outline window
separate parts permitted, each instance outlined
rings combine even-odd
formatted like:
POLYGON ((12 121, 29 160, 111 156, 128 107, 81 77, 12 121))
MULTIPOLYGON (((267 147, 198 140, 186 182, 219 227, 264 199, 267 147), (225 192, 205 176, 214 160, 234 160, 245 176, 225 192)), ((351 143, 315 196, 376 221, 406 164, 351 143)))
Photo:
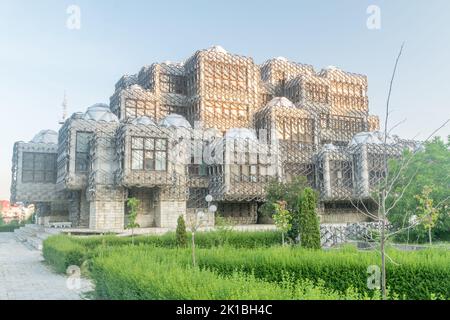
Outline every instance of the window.
POLYGON ((27 183, 56 183, 56 154, 48 153, 41 153, 23 152, 22 173, 22 182, 27 183))
POLYGON ((89 161, 89 143, 92 136, 92 132, 77 132, 76 137, 76 147, 75 170, 76 173, 83 173, 88 171, 89 161))
POLYGON ((152 118, 156 118, 157 114, 156 103, 155 101, 142 100, 134 99, 126 99, 126 117, 130 117, 135 118, 133 117, 147 116, 152 118))
POLYGON ((160 76, 160 88, 161 92, 169 93, 186 94, 186 79, 185 77, 181 75, 177 75, 161 73, 160 76))
POLYGON ((157 171, 167 171, 167 139, 152 138, 136 137, 132 137, 131 148, 131 152, 132 156, 131 161, 131 169, 134 170, 157 171))

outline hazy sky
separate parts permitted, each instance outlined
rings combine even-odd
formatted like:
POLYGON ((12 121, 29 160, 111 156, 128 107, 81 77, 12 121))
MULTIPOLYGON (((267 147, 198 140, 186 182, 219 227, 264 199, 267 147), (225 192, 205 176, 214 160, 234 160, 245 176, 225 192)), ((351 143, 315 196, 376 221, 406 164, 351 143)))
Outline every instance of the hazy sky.
MULTIPOLYGON (((97 102, 109 102, 116 81, 125 73, 136 73, 143 65, 167 60, 176 61, 184 60, 197 50, 219 44, 230 52, 250 56, 258 63, 275 56, 284 56, 291 60, 311 64, 318 70, 332 64, 349 71, 366 74, 369 80, 369 97, 371 113, 381 115, 384 110, 389 81, 396 55, 402 42, 406 41, 405 51, 400 63, 392 98, 392 122, 408 119, 394 133, 409 138, 416 136, 423 139, 450 116, 450 0, 402 1, 351 0, 319 1, 231 1, 92 1, 34 1, 0 0, 0 145, 0 199, 9 198, 10 172, 13 143, 19 140, 28 141, 41 129, 58 129, 63 93, 67 91, 69 114, 80 111, 97 102), (66 27, 67 6, 77 4, 81 10, 81 30, 71 30, 66 27), (381 30, 367 29, 367 7, 376 4, 381 10, 381 30)), ((450 134, 449 125, 439 135, 446 136, 450 134)))

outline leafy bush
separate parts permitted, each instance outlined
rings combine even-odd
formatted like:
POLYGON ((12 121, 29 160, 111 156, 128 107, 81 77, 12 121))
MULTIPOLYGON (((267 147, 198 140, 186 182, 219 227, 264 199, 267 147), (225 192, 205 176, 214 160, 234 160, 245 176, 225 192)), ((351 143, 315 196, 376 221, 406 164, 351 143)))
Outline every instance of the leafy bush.
POLYGON ((182 215, 180 215, 177 220, 176 237, 176 243, 178 247, 186 247, 187 243, 187 238, 186 227, 184 219, 182 215))
POLYGON ((43 247, 43 256, 46 261, 54 267, 56 271, 64 274, 69 266, 74 265, 81 267, 86 258, 86 249, 71 238, 67 236, 63 235, 57 235, 48 238, 44 240, 43 247))
POLYGON ((297 281, 293 287, 289 279, 279 284, 262 281, 250 275, 234 272, 225 277, 208 270, 202 270, 178 263, 178 257, 189 255, 189 250, 171 250, 141 246, 140 248, 136 247, 118 248, 105 257, 98 257, 93 260, 90 274, 96 284, 95 295, 101 299, 188 299, 192 300, 203 299, 213 300, 218 299, 228 300, 233 299, 257 300, 264 299, 274 300, 299 299, 355 299, 360 297, 351 288, 344 296, 326 288, 319 284, 315 286, 309 281, 297 281))
MULTIPOLYGON (((97 236, 87 236, 83 237, 63 235, 52 236, 45 240, 43 244, 43 254, 46 261, 54 266, 58 272, 65 272, 67 267, 72 264, 80 266, 84 262, 114 247, 130 245, 133 240, 129 237, 119 237, 115 235, 97 236)), ((280 234, 277 232, 246 232, 228 231, 224 239, 223 232, 196 232, 196 246, 199 248, 210 248, 226 244, 232 246, 246 248, 267 247, 279 243, 280 234)), ((162 235, 140 236, 134 236, 134 244, 141 244, 145 245, 172 248, 177 247, 176 237, 176 233, 169 233, 162 235)), ((188 233, 188 247, 190 244, 190 233, 188 233)))
POLYGON ((19 222, 19 221, 14 220, 7 224, 1 224, 0 227, 0 232, 14 232, 14 230, 19 228, 23 226, 24 226, 24 224, 19 222))
POLYGON ((316 211, 317 202, 317 198, 315 192, 310 188, 306 188, 299 199, 298 212, 299 210, 299 223, 300 243, 302 247, 306 248, 315 249, 321 249, 320 239, 320 235, 319 218, 316 211))
MULTIPOLYGON (((309 280, 315 286, 322 286, 343 295, 356 291, 371 297, 377 293, 367 288, 367 268, 372 265, 378 265, 380 260, 378 253, 374 251, 359 251, 354 248, 346 248, 328 251, 297 248, 269 246, 273 243, 279 243, 280 234, 276 232, 264 232, 246 233, 232 231, 227 239, 228 246, 216 247, 216 243, 224 243, 214 232, 199 232, 197 245, 203 249, 197 250, 197 265, 203 270, 207 270, 225 277, 233 278, 236 272, 278 285, 293 286, 297 280, 309 280)), ((175 233, 159 236, 139 236, 135 238, 135 249, 130 250, 131 238, 112 236, 79 237, 60 235, 51 237, 44 241, 43 257, 60 272, 65 272, 69 265, 81 266, 84 261, 89 260, 96 266, 102 266, 97 261, 105 261, 112 253, 117 260, 114 265, 119 269, 111 274, 95 275, 105 287, 118 274, 124 282, 139 280, 128 273, 135 274, 133 267, 128 267, 128 260, 135 255, 151 256, 151 260, 166 264, 160 272, 160 276, 171 268, 174 261, 185 268, 193 263, 189 248, 173 250, 170 248, 176 248, 175 233)), ((394 293, 405 299, 430 299, 433 295, 439 298, 450 299, 450 251, 446 250, 432 249, 412 252, 408 251, 388 250, 387 271, 387 282, 392 298, 394 293)), ((139 275, 142 269, 137 269, 139 275)))
MULTIPOLYGON (((287 273, 296 279, 309 279, 316 283, 323 280, 326 287, 344 293, 350 286, 362 293, 371 294, 375 293, 367 288, 367 268, 371 265, 378 265, 380 260, 377 252, 362 252, 355 249, 348 249, 328 251, 273 247, 273 248, 238 249, 232 248, 219 248, 212 250, 199 250, 197 254, 198 265, 202 268, 213 270, 223 275, 229 275, 236 271, 253 274, 256 278, 279 283, 283 281, 283 274, 287 273)), ((450 299, 450 251, 433 249, 415 252, 403 252, 391 249, 387 254, 399 265, 387 262, 387 282, 393 297, 394 293, 407 299, 430 299, 431 294, 450 299)))
MULTIPOLYGON (((413 217, 417 215, 417 208, 419 204, 416 196, 421 194, 426 186, 430 186, 433 189, 429 196, 438 210, 437 215, 437 220, 431 234, 433 241, 441 241, 450 239, 450 216, 449 212, 450 202, 449 176, 450 174, 450 136, 445 143, 441 138, 437 137, 432 141, 424 144, 424 150, 414 154, 408 151, 404 154, 404 159, 410 159, 409 163, 406 167, 402 166, 402 161, 398 160, 391 160, 389 174, 392 181, 398 174, 398 178, 392 187, 392 191, 387 199, 387 208, 395 204, 388 217, 389 221, 392 225, 394 229, 402 229, 409 225, 409 220, 413 217), (403 194, 402 198, 398 199, 399 194, 403 194), (408 183, 408 188, 404 188, 408 183)), ((397 233, 396 238, 397 241, 413 242, 426 242, 428 239, 428 231, 422 222, 417 226, 397 233)))

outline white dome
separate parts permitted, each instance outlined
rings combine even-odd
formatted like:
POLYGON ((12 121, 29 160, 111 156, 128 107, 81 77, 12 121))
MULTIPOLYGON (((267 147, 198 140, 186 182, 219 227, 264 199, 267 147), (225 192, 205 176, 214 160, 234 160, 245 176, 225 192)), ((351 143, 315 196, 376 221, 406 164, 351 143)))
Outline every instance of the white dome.
POLYGON ((156 126, 156 123, 150 118, 146 116, 143 116, 133 119, 132 124, 137 125, 155 126, 156 126))
POLYGON ((322 148, 323 151, 330 151, 337 150, 337 148, 334 144, 330 143, 328 144, 324 144, 322 148))
POLYGON ((225 139, 242 139, 257 140, 257 137, 255 131, 251 129, 245 128, 232 128, 227 131, 225 135, 225 139))
POLYGON ((283 61, 287 62, 289 60, 287 58, 280 56, 278 57, 276 57, 275 60, 283 61))
POLYGON ((166 127, 177 127, 192 128, 189 122, 181 115, 173 113, 168 115, 162 119, 159 123, 159 125, 166 127))
POLYGON ((129 87, 131 90, 139 91, 143 91, 145 89, 141 88, 143 87, 137 84, 134 84, 129 87))
POLYGON ((58 140, 58 133, 52 130, 42 130, 37 134, 36 134, 32 140, 29 142, 36 143, 55 144, 57 144, 58 140))
POLYGON ((285 97, 276 97, 269 101, 267 105, 267 106, 274 107, 281 107, 296 108, 296 107, 290 100, 285 97))
POLYGON ((87 110, 83 117, 84 120, 105 121, 106 122, 119 122, 119 121, 116 115, 111 112, 108 105, 100 103, 97 103, 87 109, 87 110))
MULTIPOLYGON (((361 132, 354 135, 350 143, 350 145, 366 144, 383 144, 384 142, 384 134, 378 131, 373 131, 375 132, 361 132)), ((393 139, 389 137, 387 139, 387 143, 390 144, 394 143, 393 139)))
POLYGON ((226 55, 227 52, 222 46, 218 45, 215 45, 208 49, 208 51, 223 53, 225 53, 226 55))

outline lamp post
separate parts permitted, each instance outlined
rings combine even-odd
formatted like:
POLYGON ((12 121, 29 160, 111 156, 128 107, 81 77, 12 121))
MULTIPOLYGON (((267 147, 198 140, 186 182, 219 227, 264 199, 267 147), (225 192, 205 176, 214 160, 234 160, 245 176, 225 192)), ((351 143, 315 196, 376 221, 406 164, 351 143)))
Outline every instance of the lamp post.
MULTIPOLYGON (((201 225, 205 218, 206 214, 201 210, 196 213, 195 221, 192 225, 192 257, 193 265, 195 268, 196 264, 195 245, 195 235, 196 231, 201 225)), ((210 195, 206 195, 205 199, 208 204, 208 212, 210 212, 214 214, 217 210, 217 206, 209 204, 213 201, 213 197, 210 195)))

